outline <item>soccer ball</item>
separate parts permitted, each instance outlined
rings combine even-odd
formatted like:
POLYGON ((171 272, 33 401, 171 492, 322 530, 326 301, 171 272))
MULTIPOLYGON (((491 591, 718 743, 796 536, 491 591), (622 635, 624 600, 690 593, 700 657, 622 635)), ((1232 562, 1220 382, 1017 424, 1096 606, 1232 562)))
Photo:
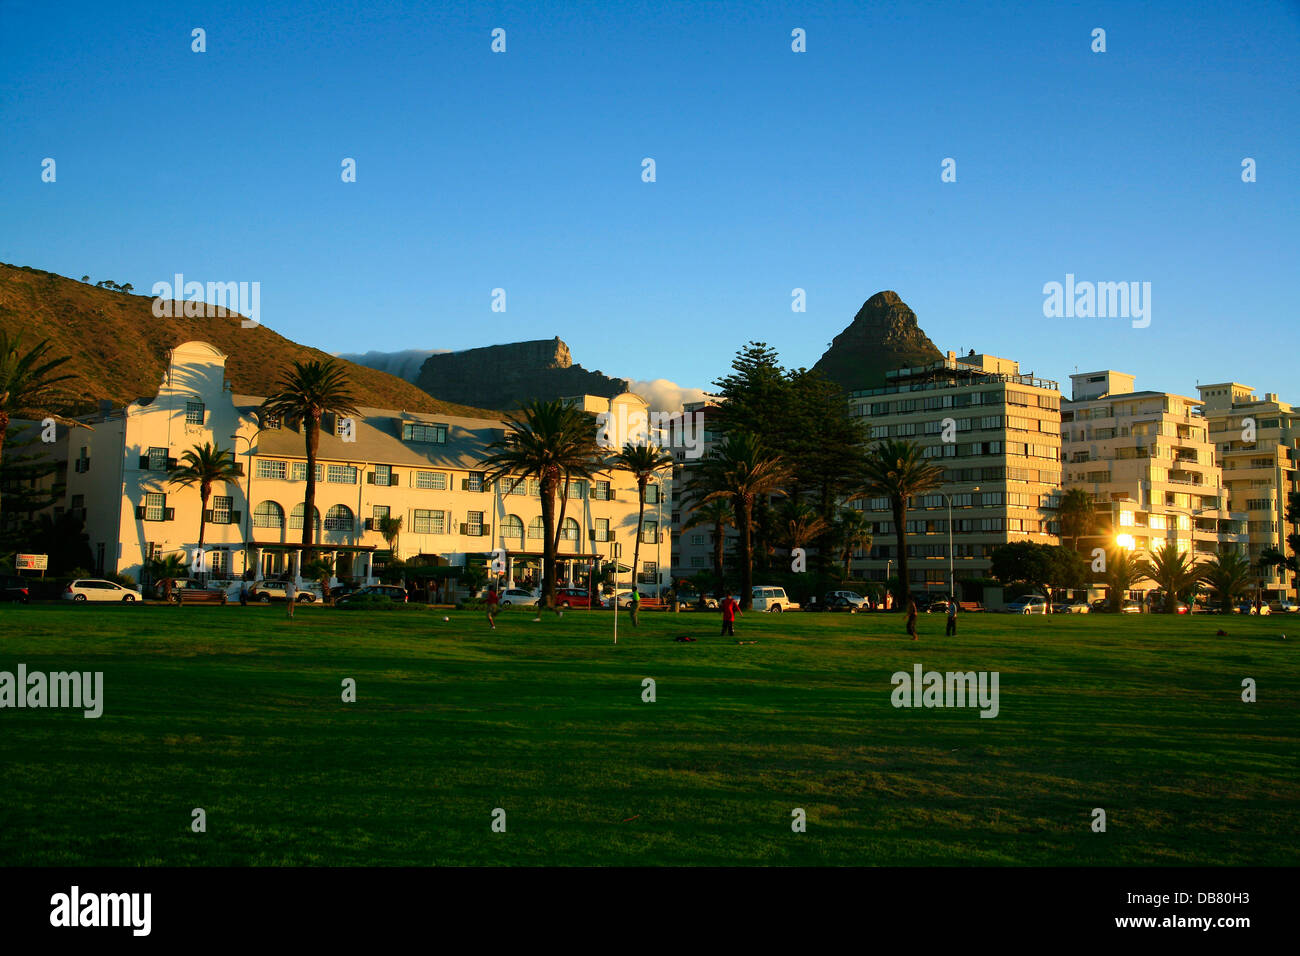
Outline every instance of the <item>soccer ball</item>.
POLYGON ((448 616, 444 616, 443 619, 444 622, 449 622, 450 618, 448 616))

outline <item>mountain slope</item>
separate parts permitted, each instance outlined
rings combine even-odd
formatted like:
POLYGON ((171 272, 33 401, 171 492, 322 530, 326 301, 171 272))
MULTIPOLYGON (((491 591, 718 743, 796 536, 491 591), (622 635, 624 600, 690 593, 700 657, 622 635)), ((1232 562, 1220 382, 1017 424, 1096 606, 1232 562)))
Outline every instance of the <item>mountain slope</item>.
MULTIPOLYGON (((225 371, 237 393, 267 395, 290 362, 327 358, 329 354, 291 341, 263 326, 242 329, 240 316, 159 319, 153 315, 153 297, 111 291, 43 271, 0 263, 0 326, 12 335, 22 334, 27 345, 49 338, 55 354, 71 356, 63 368, 78 378, 69 384, 77 397, 71 410, 86 411, 105 398, 117 405, 156 394, 164 369, 167 350, 191 339, 209 342, 229 355, 225 371)), ((345 361, 359 405, 476 417, 495 413, 435 399, 414 385, 392 375, 345 361)))
POLYGON ((831 346, 814 367, 847 390, 877 387, 884 384, 884 372, 893 369, 926 364, 944 357, 938 349, 918 326, 916 315, 894 291, 881 291, 869 298, 859 310, 850 326, 834 338, 831 346))

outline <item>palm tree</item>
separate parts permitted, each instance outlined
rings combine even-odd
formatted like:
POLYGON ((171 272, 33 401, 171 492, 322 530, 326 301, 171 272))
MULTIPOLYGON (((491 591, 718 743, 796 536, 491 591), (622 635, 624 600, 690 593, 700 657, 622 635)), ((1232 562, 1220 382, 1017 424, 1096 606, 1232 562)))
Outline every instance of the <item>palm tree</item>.
POLYGON ((319 446, 321 418, 324 414, 349 415, 358 413, 347 372, 338 360, 331 358, 322 361, 294 362, 292 368, 283 372, 274 393, 264 400, 262 407, 263 418, 272 416, 293 427, 303 426, 307 464, 306 473, 305 505, 302 542, 304 549, 309 552, 313 543, 316 486, 315 465, 319 446))
POLYGON ((1140 564, 1134 560, 1130 552, 1121 548, 1114 548, 1107 556, 1104 578, 1109 590, 1109 598, 1112 610, 1118 612, 1121 608, 1123 597, 1138 581, 1144 580, 1148 577, 1140 564))
POLYGON ((853 551, 858 548, 870 549, 873 539, 872 530, 873 522, 869 521, 865 512, 850 508, 843 511, 835 525, 836 536, 841 548, 840 556, 844 566, 844 578, 847 582, 851 575, 851 560, 853 551))
POLYGON ((790 549, 802 548, 829 528, 827 521, 817 513, 816 509, 806 502, 789 499, 782 510, 781 518, 785 528, 790 549))
POLYGON ((403 517, 386 516, 380 519, 377 529, 386 542, 393 557, 398 558, 396 545, 403 526, 403 517))
POLYGON ((59 387, 63 383, 74 378, 73 374, 56 374, 59 367, 69 360, 68 356, 52 358, 50 341, 44 339, 24 351, 22 335, 11 337, 7 331, 0 329, 0 459, 3 455, 5 437, 12 418, 36 418, 51 417, 64 423, 77 424, 51 412, 50 407, 66 400, 59 387))
MULTIPOLYGON (((637 484, 639 507, 636 539, 634 544, 633 567, 634 586, 639 567, 639 547, 641 542, 644 517, 646 490, 649 480, 660 471, 673 465, 673 456, 651 443, 635 444, 628 442, 622 451, 612 457, 609 462, 609 466, 630 472, 635 478, 637 484)), ((657 535, 662 533, 662 529, 657 529, 657 535)), ((662 495, 662 484, 659 493, 662 495)))
POLYGON ((1223 552, 1205 565, 1204 579, 1213 589, 1220 600, 1222 609, 1226 611, 1231 609, 1234 598, 1246 594, 1250 589, 1252 578, 1252 570, 1249 560, 1237 550, 1223 552))
POLYGON ((198 548, 201 553, 204 544, 206 522, 208 518, 208 504, 215 482, 236 482, 242 471, 230 449, 223 449, 206 442, 183 452, 177 465, 169 471, 169 483, 187 487, 198 485, 201 500, 198 548))
POLYGON ((177 553, 170 553, 164 556, 149 558, 144 567, 153 583, 161 582, 163 586, 163 599, 170 604, 173 596, 173 584, 175 579, 187 577, 188 571, 188 565, 177 553))
POLYGON ((556 557, 567 504, 569 482, 574 479, 591 479, 600 459, 600 450, 596 440, 597 430, 594 416, 559 400, 541 401, 534 400, 525 404, 517 415, 506 417, 507 428, 505 437, 489 446, 490 455, 484 460, 485 482, 490 484, 505 480, 509 490, 533 477, 539 481, 544 534, 543 547, 543 605, 554 609, 556 578, 556 557), (557 525, 555 498, 559 490, 563 491, 557 525))
POLYGON ((923 457, 921 447, 913 442, 888 440, 877 443, 867 453, 864 465, 864 492, 869 497, 885 497, 889 499, 894 521, 898 553, 899 581, 899 610, 905 610, 910 599, 910 587, 905 534, 908 499, 939 487, 943 480, 943 468, 928 464, 923 457))
POLYGON ((740 604, 742 610, 752 609, 752 533, 756 504, 773 494, 781 494, 791 475, 790 470, 779 455, 769 452, 758 437, 747 430, 731 431, 710 456, 702 461, 693 480, 693 492, 703 504, 713 500, 726 500, 731 502, 734 525, 739 533, 737 556, 740 566, 741 585, 740 604))
POLYGON ((320 558, 305 562, 300 574, 307 580, 313 580, 319 583, 323 602, 332 605, 333 601, 330 586, 330 581, 335 575, 335 568, 330 561, 320 558))
POLYGON ((1065 491, 1060 500, 1058 515, 1060 523, 1061 536, 1070 539, 1072 549, 1077 550, 1079 539, 1091 533, 1096 524, 1096 513, 1091 495, 1082 488, 1072 488, 1065 491))
POLYGON ((1165 594, 1166 612, 1176 613, 1178 599, 1180 595, 1197 590, 1205 571, 1196 565, 1190 554, 1179 550, 1173 542, 1167 542, 1154 552, 1150 561, 1143 561, 1139 566, 1143 576, 1155 582, 1165 594))
POLYGON ((725 528, 734 526, 734 521, 731 504, 727 501, 719 498, 701 504, 693 510, 691 516, 682 526, 684 531, 700 526, 710 526, 712 530, 712 543, 714 570, 716 577, 716 595, 720 600, 723 596, 724 578, 725 528))

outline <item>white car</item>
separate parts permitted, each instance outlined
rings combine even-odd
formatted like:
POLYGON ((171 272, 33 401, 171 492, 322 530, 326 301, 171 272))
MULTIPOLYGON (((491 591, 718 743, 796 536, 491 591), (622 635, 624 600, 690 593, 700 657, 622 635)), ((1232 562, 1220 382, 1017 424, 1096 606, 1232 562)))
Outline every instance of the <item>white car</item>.
MULTIPOLYGON (((253 583, 248 592, 248 600, 263 603, 286 600, 286 582, 282 580, 264 580, 253 583)), ((297 588, 295 602, 300 604, 313 603, 322 599, 319 583, 304 581, 302 585, 297 588)))
POLYGON ((508 606, 513 605, 534 607, 539 605, 540 598, 537 594, 531 591, 519 588, 508 588, 499 592, 499 602, 501 606, 508 606))
POLYGON ((143 600, 141 590, 127 588, 110 581, 101 579, 78 579, 70 582, 62 595, 63 599, 81 603, 89 601, 98 602, 133 603, 143 600))
POLYGON ((1009 613, 1028 614, 1046 614, 1050 613, 1046 598, 1042 596, 1028 595, 1006 604, 1006 609, 1009 613))
MULTIPOLYGON (((625 609, 629 607, 630 601, 631 589, 619 588, 617 591, 617 604, 620 609, 625 609)), ((601 594, 599 601, 600 608, 609 609, 611 606, 611 595, 607 594, 601 594)), ((644 598, 644 594, 640 597, 644 598)))
POLYGON ((826 596, 829 602, 841 597, 856 609, 861 610, 870 610, 870 605, 866 598, 851 590, 837 590, 829 592, 826 596))
POLYGON ((774 613, 781 613, 785 610, 800 610, 800 605, 790 600, 782 587, 754 586, 752 592, 753 610, 774 613))

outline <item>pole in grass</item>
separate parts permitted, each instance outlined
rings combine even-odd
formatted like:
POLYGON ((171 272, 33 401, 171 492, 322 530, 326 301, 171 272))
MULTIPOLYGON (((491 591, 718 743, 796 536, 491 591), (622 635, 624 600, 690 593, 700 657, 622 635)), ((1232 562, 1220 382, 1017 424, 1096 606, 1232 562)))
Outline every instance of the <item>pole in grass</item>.
POLYGON ((616 646, 618 642, 617 625, 619 615, 618 598, 618 570, 619 566, 618 562, 621 552, 621 544, 615 541, 612 551, 614 559, 613 562, 613 591, 611 601, 611 607, 613 612, 614 624, 613 628, 614 640, 616 646))

